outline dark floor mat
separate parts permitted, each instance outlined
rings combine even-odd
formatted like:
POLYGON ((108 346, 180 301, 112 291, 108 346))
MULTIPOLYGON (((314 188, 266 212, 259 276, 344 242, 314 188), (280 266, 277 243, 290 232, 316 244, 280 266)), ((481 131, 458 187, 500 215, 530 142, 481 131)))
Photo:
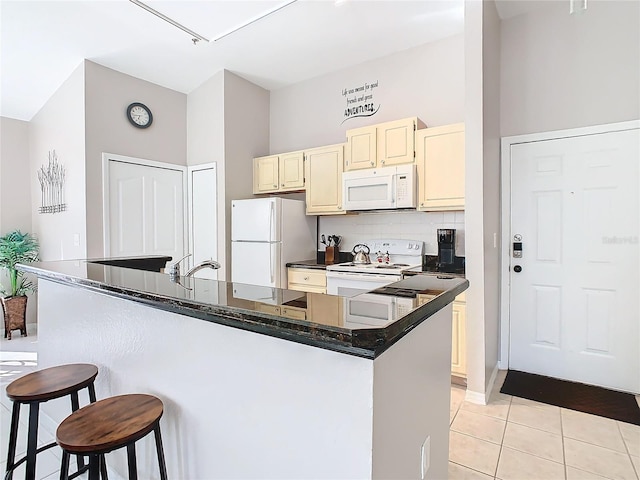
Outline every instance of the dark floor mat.
POLYGON ((584 412, 637 425, 640 425, 640 411, 634 395, 593 386, 513 370, 509 370, 501 390, 502 393, 532 400, 565 408, 584 412))

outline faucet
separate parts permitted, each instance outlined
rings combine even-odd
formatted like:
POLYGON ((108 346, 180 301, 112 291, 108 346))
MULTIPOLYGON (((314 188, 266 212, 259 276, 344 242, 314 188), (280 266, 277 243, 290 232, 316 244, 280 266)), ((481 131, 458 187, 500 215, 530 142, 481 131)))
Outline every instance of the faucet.
POLYGON ((206 268, 217 269, 221 268, 221 264, 218 262, 211 259, 209 260, 205 260, 196 265, 186 272, 185 277, 189 277, 191 276, 200 270, 206 268))
MULTIPOLYGON (((189 277, 204 268, 208 268, 217 269, 221 268, 221 264, 218 262, 211 259, 209 260, 205 260, 196 265, 189 270, 187 272, 184 276, 189 277)), ((181 275, 180 272, 180 262, 192 254, 187 254, 179 260, 169 266, 169 273, 171 281, 178 283, 181 275)))

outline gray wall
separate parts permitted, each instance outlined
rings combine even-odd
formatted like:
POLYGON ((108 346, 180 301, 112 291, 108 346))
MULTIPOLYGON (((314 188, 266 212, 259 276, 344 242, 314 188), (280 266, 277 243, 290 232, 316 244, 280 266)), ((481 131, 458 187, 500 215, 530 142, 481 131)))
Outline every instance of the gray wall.
POLYGON ((183 94, 116 71, 85 60, 85 84, 84 89, 86 100, 85 119, 86 159, 87 252, 90 257, 103 256, 102 173, 102 153, 105 152, 156 161, 183 165, 187 165, 187 96, 183 94), (153 124, 147 129, 139 129, 132 126, 125 116, 127 106, 133 102, 141 102, 151 109, 153 116, 153 124))
POLYGON ((31 232, 31 180, 29 164, 28 122, 0 117, 0 236, 18 228, 24 232, 31 232))
POLYGON ((211 162, 217 162, 217 175, 218 261, 223 265, 219 274, 220 279, 230 279, 231 266, 230 241, 230 205, 232 200, 252 197, 252 158, 267 154, 269 149, 269 92, 228 71, 220 71, 188 95, 188 164, 193 165, 211 162))
POLYGON ((231 226, 231 201, 237 199, 252 198, 253 158, 267 153, 269 149, 269 127, 270 97, 268 91, 228 71, 224 71, 224 151, 225 207, 225 221, 226 240, 221 244, 226 247, 225 255, 228 265, 226 279, 230 280, 231 240, 230 236, 231 226))
POLYGON ((270 149, 272 154, 338 143, 346 141, 346 129, 414 116, 419 116, 429 127, 458 122, 464 120, 464 47, 462 34, 364 63, 271 92, 270 137, 270 149), (373 102, 380 105, 379 111, 372 117, 350 119, 343 123, 346 102, 342 89, 379 81, 379 86, 373 90, 373 102))
POLYGON ((569 16, 567 1, 556 1, 532 12, 503 21, 501 28, 501 136, 508 136, 624 121, 640 118, 640 1, 589 0, 587 12, 569 16))

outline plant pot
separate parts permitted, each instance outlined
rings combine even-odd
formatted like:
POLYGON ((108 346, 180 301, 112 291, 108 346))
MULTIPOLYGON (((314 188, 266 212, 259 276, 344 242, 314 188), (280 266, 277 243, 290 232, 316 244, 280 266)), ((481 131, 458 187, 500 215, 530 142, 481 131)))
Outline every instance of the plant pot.
POLYGON ((22 336, 27 336, 26 319, 27 295, 22 296, 18 296, 1 298, 2 305, 4 313, 4 320, 5 332, 4 337, 11 341, 11 331, 14 330, 19 329, 22 335, 22 336))

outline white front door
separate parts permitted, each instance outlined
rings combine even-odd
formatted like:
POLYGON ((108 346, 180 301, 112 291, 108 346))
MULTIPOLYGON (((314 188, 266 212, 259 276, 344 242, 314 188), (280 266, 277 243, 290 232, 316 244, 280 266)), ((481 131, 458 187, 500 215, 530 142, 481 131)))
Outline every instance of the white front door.
POLYGON ((511 179, 510 331, 509 368, 539 374, 636 393, 640 392, 640 309, 639 254, 639 129, 517 144, 511 147, 511 179), (513 258, 521 245, 521 258, 513 258))
POLYGON ((105 256, 112 257, 151 255, 170 255, 175 262, 185 254, 185 168, 177 165, 164 164, 104 154, 105 220, 105 256))

